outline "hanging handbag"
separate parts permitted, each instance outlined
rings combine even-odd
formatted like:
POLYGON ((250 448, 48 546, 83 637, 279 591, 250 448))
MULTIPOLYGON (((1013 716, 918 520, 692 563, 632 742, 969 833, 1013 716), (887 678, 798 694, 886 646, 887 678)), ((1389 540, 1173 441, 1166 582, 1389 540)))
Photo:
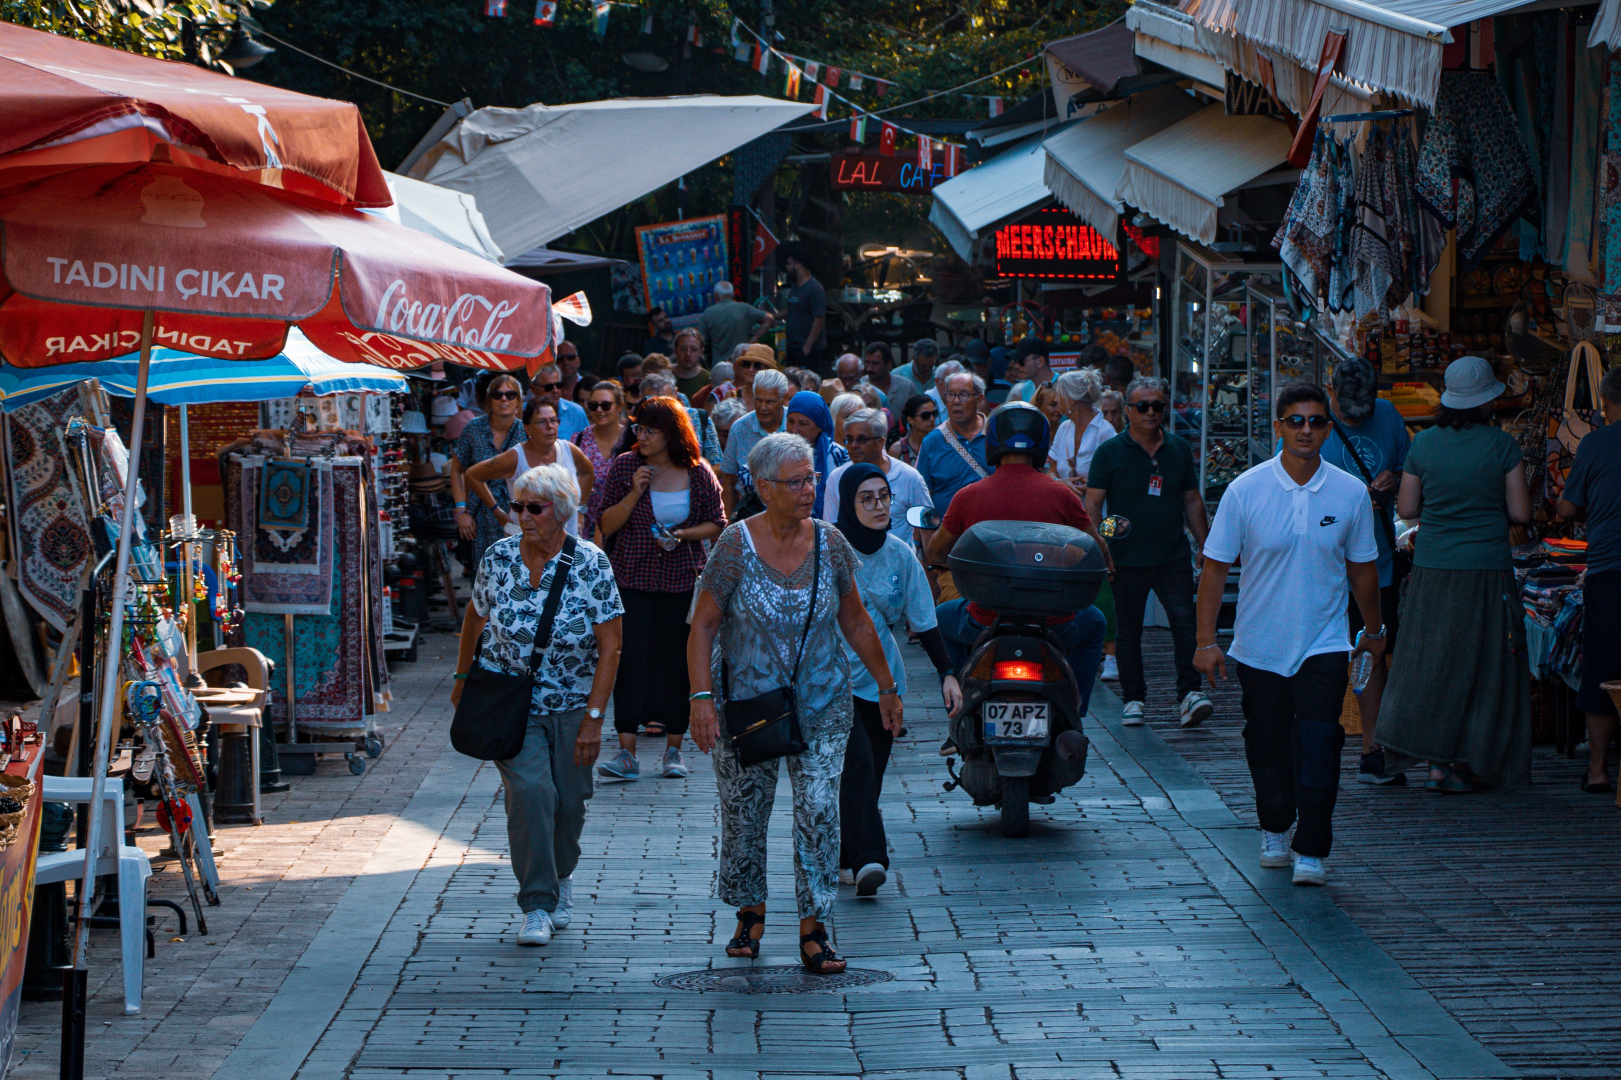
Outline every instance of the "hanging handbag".
MULTIPOLYGON (((1399 586, 1412 570, 1412 554, 1399 549, 1396 540, 1393 520, 1386 508, 1375 504, 1373 509, 1381 524, 1392 553, 1392 584, 1399 586)), ((1330 410, 1329 416, 1337 435, 1344 444, 1348 455, 1356 464, 1359 471, 1371 491, 1374 478, 1339 421, 1330 410)))
POLYGON ((541 663, 553 629, 561 597, 574 562, 577 540, 572 535, 565 539, 531 647, 528 670, 521 676, 490 670, 478 663, 482 648, 482 633, 453 718, 450 733, 452 747, 458 752, 479 760, 508 760, 518 755, 524 744, 536 672, 541 663))
POLYGON ((1578 447, 1583 438, 1593 430, 1597 416, 1597 389, 1604 370, 1599 352, 1591 342, 1581 342, 1571 353, 1567 375, 1562 409, 1559 420, 1548 442, 1547 459, 1547 490, 1550 501, 1561 496, 1578 447), (1585 389, 1582 405, 1577 403, 1578 389, 1585 389))
POLYGON ((806 620, 796 654, 792 675, 787 685, 746 699, 732 700, 729 696, 729 666, 722 663, 722 689, 726 730, 732 750, 744 768, 786 756, 796 756, 807 749, 797 712, 797 678, 814 615, 819 583, 821 534, 817 524, 813 541, 813 578, 806 620))

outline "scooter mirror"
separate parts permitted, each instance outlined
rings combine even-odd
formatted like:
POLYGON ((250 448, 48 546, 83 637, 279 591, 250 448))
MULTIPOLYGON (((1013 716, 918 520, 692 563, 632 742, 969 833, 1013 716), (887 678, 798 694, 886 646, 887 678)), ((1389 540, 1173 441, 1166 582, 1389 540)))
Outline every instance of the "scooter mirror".
POLYGON ((915 528, 930 530, 939 528, 941 524, 941 515, 931 507, 918 505, 907 508, 906 520, 909 525, 915 528))
POLYGON ((1119 539, 1128 536, 1131 530, 1130 520, 1120 515, 1110 515, 1099 524, 1098 532, 1105 538, 1111 540, 1119 539))

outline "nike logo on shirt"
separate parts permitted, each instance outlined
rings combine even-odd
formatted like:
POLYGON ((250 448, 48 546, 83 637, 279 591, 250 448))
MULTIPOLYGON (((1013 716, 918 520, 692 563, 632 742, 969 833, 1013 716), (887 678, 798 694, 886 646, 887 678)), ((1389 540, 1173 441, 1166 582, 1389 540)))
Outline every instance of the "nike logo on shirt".
POLYGON ((1333 524, 1338 520, 1336 516, 1325 516, 1319 523, 1320 526, 1325 527, 1333 524))

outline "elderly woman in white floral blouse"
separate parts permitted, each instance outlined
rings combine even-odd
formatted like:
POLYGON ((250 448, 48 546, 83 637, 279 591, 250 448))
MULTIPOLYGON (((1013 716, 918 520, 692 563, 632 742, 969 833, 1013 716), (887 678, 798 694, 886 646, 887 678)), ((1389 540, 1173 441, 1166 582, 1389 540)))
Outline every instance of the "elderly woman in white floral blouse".
POLYGON ((531 468, 511 481, 511 513, 522 533, 490 544, 479 567, 462 629, 452 702, 459 703, 464 678, 475 662, 487 669, 516 676, 534 670, 534 684, 524 744, 516 757, 495 762, 503 780, 512 866, 519 883, 518 902, 525 918, 518 945, 546 945, 555 930, 568 926, 573 912, 572 874, 579 860, 586 801, 592 795, 592 767, 600 748, 602 720, 619 664, 622 606, 607 555, 589 541, 568 536, 564 524, 575 519, 581 494, 568 469, 553 464, 531 468), (566 575, 549 640, 535 641, 547 597, 557 573, 566 575), (532 649, 544 648, 544 655, 532 664, 532 649))

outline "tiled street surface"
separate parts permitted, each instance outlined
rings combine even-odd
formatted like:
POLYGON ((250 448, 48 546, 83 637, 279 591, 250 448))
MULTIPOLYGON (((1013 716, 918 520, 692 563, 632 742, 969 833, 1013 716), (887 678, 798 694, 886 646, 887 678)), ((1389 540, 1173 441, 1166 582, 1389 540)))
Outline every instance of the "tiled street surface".
MULTIPOLYGON (((1613 1058, 1574 1062, 1566 1033, 1537 1034, 1558 1003, 1512 1014, 1514 1040, 1455 1021, 1471 1011, 1396 947, 1348 854, 1328 891, 1292 888, 1286 871, 1259 871, 1234 757, 1213 789, 1153 728, 1121 729, 1113 697, 1097 694, 1089 775, 1049 807, 1032 807, 1033 836, 1011 842, 960 792, 942 792, 944 720, 918 650, 906 741, 897 748, 884 798, 893 856, 891 882, 870 902, 844 889, 833 932, 841 951, 878 981, 831 992, 759 994, 665 988, 654 980, 689 972, 748 971, 722 954, 734 920, 713 896, 718 832, 709 759, 689 751, 690 779, 599 784, 586 829, 574 924, 544 949, 519 949, 497 774, 447 750, 450 638, 435 637, 397 681, 391 748, 361 779, 332 769, 301 779, 264 829, 221 828, 226 903, 210 911, 212 936, 158 947, 141 1017, 119 1016, 114 935, 99 931, 90 1076, 271 1078, 652 1077, 728 1080, 846 1076, 1018 1080, 1099 1077, 1486 1077, 1530 1071, 1541 1053, 1561 1075, 1618 1075, 1613 1058)), ((56 1004, 26 1007, 24 1076, 55 1075, 56 1004)), ((772 824, 772 902, 792 905, 787 779, 772 824)), ((1425 877, 1408 881, 1399 920, 1426 924, 1419 954, 1432 959, 1432 928, 1463 920, 1431 905, 1425 877)), ((796 919, 780 905, 770 918, 760 968, 796 964, 796 919)), ((1239 749, 1231 711, 1204 732, 1213 762, 1239 749)), ((1587 968, 1566 951, 1566 983, 1587 968)), ((173 882, 158 874, 153 891, 173 896, 173 882)))

